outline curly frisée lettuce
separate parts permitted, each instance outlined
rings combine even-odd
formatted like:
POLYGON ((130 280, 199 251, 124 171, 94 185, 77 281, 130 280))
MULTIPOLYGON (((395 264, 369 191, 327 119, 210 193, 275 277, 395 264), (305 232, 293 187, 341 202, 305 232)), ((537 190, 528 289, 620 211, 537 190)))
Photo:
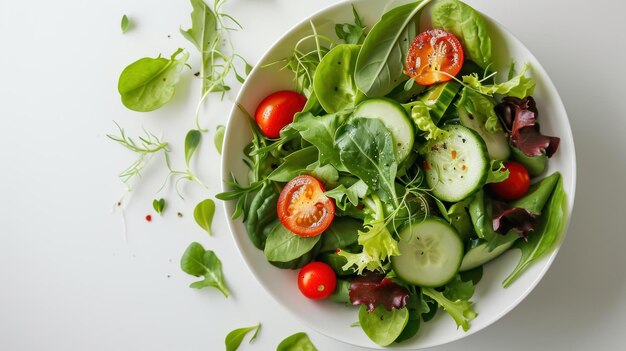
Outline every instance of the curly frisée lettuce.
MULTIPOLYGON (((525 269, 552 250, 562 236, 565 198, 562 188, 555 189, 558 176, 533 173, 532 186, 513 201, 505 201, 490 189, 494 184, 515 181, 517 173, 506 168, 517 151, 546 158, 555 152, 559 138, 541 136, 536 119, 538 112, 532 96, 535 86, 527 65, 520 73, 510 72, 508 81, 493 82, 491 36, 480 13, 458 0, 421 0, 391 9, 376 23, 364 23, 353 8, 354 24, 336 24, 336 39, 319 33, 312 22, 311 33, 297 42, 291 55, 282 61, 294 75, 294 90, 304 93, 308 101, 281 131, 279 139, 267 139, 250 118, 254 138, 243 150, 249 171, 247 182, 229 181, 231 189, 216 198, 237 201, 234 218, 243 217, 251 242, 264 253, 268 262, 281 269, 295 269, 314 262, 334 272, 335 288, 330 300, 358 306, 359 326, 372 341, 383 347, 419 336, 420 324, 430 321, 441 308, 466 332, 477 315, 471 300, 485 264, 512 248, 522 249, 522 261, 504 284, 508 287, 525 269), (409 78, 404 63, 426 54, 409 48, 418 34, 419 20, 430 14, 433 26, 457 38, 466 54, 455 56, 462 65, 460 73, 446 82, 436 81, 426 87, 409 78), (320 205, 332 203, 333 221, 310 238, 301 237, 283 221, 285 214, 276 207, 297 209, 303 215, 293 220, 314 224, 320 205), (289 184, 299 177, 310 177, 318 187, 307 201, 305 191, 292 197, 289 184), (427 4, 432 4, 432 14, 421 12, 427 4)), ((507 57, 494 60, 500 62, 512 59, 507 57)))

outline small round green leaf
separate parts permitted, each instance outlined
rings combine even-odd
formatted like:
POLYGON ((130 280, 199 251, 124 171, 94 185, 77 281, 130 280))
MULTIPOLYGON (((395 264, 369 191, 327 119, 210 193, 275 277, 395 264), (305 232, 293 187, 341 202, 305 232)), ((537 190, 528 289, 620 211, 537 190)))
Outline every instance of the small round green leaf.
POLYGON ((201 202, 197 204, 194 210, 194 218, 198 225, 206 231, 210 235, 212 235, 211 226, 213 218, 215 211, 215 204, 213 200, 209 199, 206 199, 201 202))

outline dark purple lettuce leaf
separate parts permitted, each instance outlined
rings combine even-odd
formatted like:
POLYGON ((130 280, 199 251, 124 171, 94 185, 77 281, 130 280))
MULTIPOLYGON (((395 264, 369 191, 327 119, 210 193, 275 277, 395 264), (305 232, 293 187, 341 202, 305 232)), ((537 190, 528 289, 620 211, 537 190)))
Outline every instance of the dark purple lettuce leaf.
POLYGON ((501 121, 504 127, 510 135, 510 143, 519 149, 527 156, 538 156, 544 154, 550 158, 556 151, 560 142, 559 137, 544 136, 540 131, 539 124, 537 123, 538 113, 534 99, 530 96, 523 99, 508 96, 503 99, 501 103, 495 106, 495 110, 501 121))
POLYGON ((502 234, 507 234, 512 229, 516 231, 519 236, 527 240, 529 233, 535 230, 538 224, 538 215, 531 212, 525 209, 516 207, 512 207, 506 203, 494 200, 492 202, 492 225, 495 232, 502 234))
POLYGON ((359 305, 363 304, 367 306, 367 311, 371 313, 377 306, 382 304, 390 312, 393 308, 397 309, 405 307, 409 297, 409 291, 391 280, 382 274, 371 273, 352 279, 349 291, 350 302, 354 305, 359 305))

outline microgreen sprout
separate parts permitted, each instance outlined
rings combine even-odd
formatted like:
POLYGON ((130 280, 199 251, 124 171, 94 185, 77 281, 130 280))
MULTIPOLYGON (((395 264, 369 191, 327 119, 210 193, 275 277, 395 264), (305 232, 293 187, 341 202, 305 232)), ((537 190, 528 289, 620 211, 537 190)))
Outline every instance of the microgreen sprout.
POLYGON ((141 177, 141 173, 154 155, 160 151, 163 151, 167 162, 169 150, 167 142, 161 141, 159 137, 144 129, 144 136, 137 136, 138 142, 127 136, 123 128, 121 128, 117 122, 114 122, 118 129, 120 134, 119 136, 108 134, 107 137, 117 142, 121 145, 132 151, 138 155, 137 159, 128 167, 119 174, 119 177, 126 186, 128 191, 132 191, 131 182, 136 176, 141 177))

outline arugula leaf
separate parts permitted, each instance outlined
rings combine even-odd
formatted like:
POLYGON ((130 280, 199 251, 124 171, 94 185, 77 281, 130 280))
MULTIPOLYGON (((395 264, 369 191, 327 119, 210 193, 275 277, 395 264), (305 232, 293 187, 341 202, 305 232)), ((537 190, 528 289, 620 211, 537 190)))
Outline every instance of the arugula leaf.
POLYGON ((124 14, 121 20, 121 30, 123 34, 127 32, 130 28, 130 22, 128 16, 125 14, 124 14))
POLYGON ((482 83, 479 79, 477 73, 462 77, 463 82, 473 89, 483 94, 492 96, 494 93, 511 96, 519 98, 523 98, 533 94, 535 86, 534 82, 531 77, 526 77, 525 73, 527 72, 531 65, 526 64, 521 72, 517 75, 504 82, 496 84, 482 85, 482 83))
POLYGON ((433 28, 439 28, 451 33, 459 39, 468 58, 476 63, 483 68, 487 68, 492 62, 492 55, 491 40, 484 20, 480 14, 467 4, 457 0, 438 0, 432 8, 431 17, 433 28))
POLYGON ((445 286, 443 293, 445 297, 452 301, 461 300, 469 300, 473 296, 475 289, 475 284, 471 280, 465 281, 461 279, 460 275, 457 274, 452 281, 448 282, 445 286))
POLYGON ((201 134, 199 130, 191 129, 187 134, 185 140, 184 148, 186 165, 189 167, 189 163, 199 144, 201 140, 201 134))
POLYGON ((436 301, 454 320, 458 326, 462 327, 465 332, 469 329, 469 322, 475 318, 477 314, 473 309, 469 300, 459 299, 453 301, 449 299, 442 293, 432 288, 422 288, 422 293, 436 301))
POLYGON ((518 241, 514 247, 519 248, 522 254, 519 262, 514 270, 503 282, 503 287, 507 287, 532 264, 553 250, 559 243, 564 233, 565 224, 567 221, 567 207, 566 194, 563 188, 563 181, 561 176, 557 183, 541 217, 541 224, 537 231, 529 235, 528 241, 518 241))
POLYGON ((194 212, 194 218, 198 225, 206 231, 210 235, 212 235, 211 226, 213 218, 215 211, 215 204, 213 200, 209 199, 205 199, 196 205, 194 212))
POLYGON ((203 277, 203 280, 192 283, 189 287, 199 289, 209 287, 217 288, 225 297, 229 296, 230 292, 224 281, 221 262, 213 251, 204 249, 201 244, 193 241, 186 250, 181 259, 181 268, 184 272, 197 277, 203 277))
POLYGON ((241 344, 244 338, 249 332, 254 331, 254 333, 250 339, 249 343, 254 341, 261 327, 261 323, 254 326, 241 328, 236 329, 228 333, 225 340, 226 351, 236 351, 241 344))
POLYGON ((399 206, 395 188, 395 181, 397 169, 397 161, 395 155, 394 142, 390 132, 379 119, 357 118, 350 124, 344 125, 337 130, 336 143, 342 163, 347 170, 367 184, 370 189, 377 191, 383 201, 392 203, 396 208, 399 206))
POLYGON ((153 200, 153 207, 156 212, 161 216, 165 208, 165 199, 162 198, 158 200, 153 200))
POLYGON ((390 345, 402 332, 402 331, 407 324, 409 319, 409 314, 407 308, 394 309, 389 311, 382 306, 377 306, 372 312, 368 312, 366 305, 361 305, 359 312, 359 323, 366 335, 374 342, 379 345, 384 346, 390 345))
POLYGON ((431 0, 422 0, 413 2, 393 9, 384 14, 371 30, 365 39, 358 57, 354 74, 356 84, 363 93, 369 97, 382 97, 390 92, 399 84, 405 80, 403 71, 406 55, 413 40, 417 35, 419 17, 418 13, 431 0))
POLYGON ((339 170, 345 170, 341 162, 339 152, 335 147, 335 135, 338 129, 345 121, 350 114, 341 112, 318 117, 310 113, 303 113, 296 116, 291 126, 301 134, 302 138, 315 146, 319 152, 319 165, 323 166, 329 163, 339 170))
POLYGON ((307 334, 303 332, 299 332, 288 337, 281 341, 277 347, 276 351, 319 351, 312 343, 307 334))
POLYGON ((354 206, 359 206, 359 199, 365 197, 368 190, 368 186, 361 180, 359 180, 347 188, 342 184, 330 190, 325 192, 325 195, 331 198, 335 199, 335 203, 338 208, 342 210, 347 210, 348 202, 354 206))
POLYGON ((191 13, 192 26, 187 30, 180 29, 180 33, 198 49, 202 56, 202 63, 200 75, 203 79, 202 90, 203 94, 210 88, 211 84, 209 80, 205 79, 208 70, 214 56, 212 54, 217 48, 219 38, 217 28, 217 19, 213 11, 207 6, 203 0, 190 0, 193 9, 191 13))
POLYGON ((352 9, 354 17, 354 24, 344 23, 335 25, 335 31, 338 38, 342 40, 347 44, 362 44, 365 39, 365 27, 362 23, 358 13, 352 4, 352 9))
POLYGON ((216 127, 216 131, 214 137, 214 144, 217 151, 220 155, 222 154, 222 150, 224 139, 225 128, 223 125, 219 125, 216 127))
POLYGON ((180 48, 172 54, 169 60, 161 57, 153 58, 142 58, 132 63, 125 68, 120 75, 118 82, 118 90, 121 96, 122 102, 126 107, 132 110, 142 112, 152 111, 161 107, 165 104, 170 101, 175 92, 176 85, 179 80, 180 74, 188 59, 189 55, 180 48), (180 58, 177 57, 182 53, 180 58))
POLYGON ((269 234, 265 243, 264 253, 268 261, 273 262, 288 262, 297 259, 312 250, 319 241, 321 236, 319 235, 311 237, 303 237, 295 234, 286 229, 282 224, 277 224, 269 234))
POLYGON ((491 160, 491 165, 488 172, 487 177, 486 184, 493 183, 499 183, 504 181, 509 178, 510 172, 506 168, 501 160, 491 160))

